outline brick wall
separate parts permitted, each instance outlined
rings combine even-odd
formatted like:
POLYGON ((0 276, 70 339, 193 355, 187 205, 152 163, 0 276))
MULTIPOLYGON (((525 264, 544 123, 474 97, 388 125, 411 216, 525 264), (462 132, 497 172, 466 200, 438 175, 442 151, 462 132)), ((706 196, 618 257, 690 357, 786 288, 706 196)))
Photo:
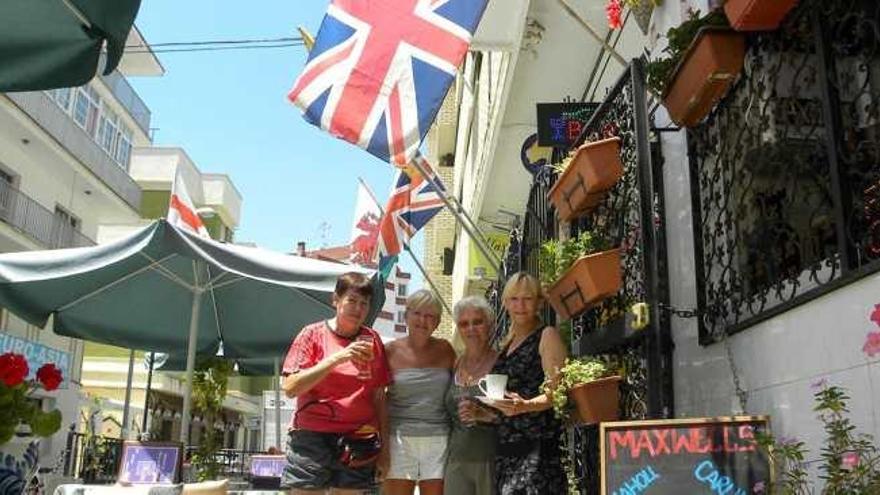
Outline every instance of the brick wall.
MULTIPOLYGON (((424 229, 424 258, 423 263, 427 272, 439 291, 441 296, 451 309, 455 301, 452 300, 452 275, 443 275, 443 254, 444 248, 452 248, 455 240, 456 224, 454 217, 446 208, 435 216, 424 229)), ((449 315, 444 312, 440 325, 436 333, 437 337, 451 338, 454 327, 454 323, 449 315)), ((438 167, 437 172, 447 189, 452 190, 454 167, 438 167)), ((425 287, 429 287, 426 282, 425 287)))

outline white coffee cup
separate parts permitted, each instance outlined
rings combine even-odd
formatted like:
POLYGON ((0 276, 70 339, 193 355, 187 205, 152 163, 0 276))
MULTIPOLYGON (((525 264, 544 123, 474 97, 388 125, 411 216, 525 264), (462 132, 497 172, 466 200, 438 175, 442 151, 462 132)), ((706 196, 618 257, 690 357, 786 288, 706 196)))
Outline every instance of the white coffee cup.
POLYGON ((488 374, 479 380, 478 386, 488 399, 503 399, 508 379, 508 376, 503 374, 488 374))

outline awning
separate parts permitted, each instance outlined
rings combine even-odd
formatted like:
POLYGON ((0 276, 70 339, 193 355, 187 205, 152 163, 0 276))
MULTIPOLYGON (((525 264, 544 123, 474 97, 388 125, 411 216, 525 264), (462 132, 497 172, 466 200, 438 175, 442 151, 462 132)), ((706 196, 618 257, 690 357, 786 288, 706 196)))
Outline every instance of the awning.
POLYGON ((140 0, 3 0, 0 4, 0 86, 0 92, 45 90, 54 88, 81 86, 96 76, 102 48, 106 40, 106 63, 103 74, 109 74, 116 68, 123 54, 127 37, 140 6, 140 0))

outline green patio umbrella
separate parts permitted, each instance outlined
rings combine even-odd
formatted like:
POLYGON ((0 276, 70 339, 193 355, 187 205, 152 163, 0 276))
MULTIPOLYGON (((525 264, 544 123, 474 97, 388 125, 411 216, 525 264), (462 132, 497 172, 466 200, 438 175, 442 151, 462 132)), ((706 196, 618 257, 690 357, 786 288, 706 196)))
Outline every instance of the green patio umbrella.
MULTIPOLYGON (((257 248, 220 243, 184 232, 161 220, 123 239, 96 247, 0 254, 0 304, 32 324, 43 327, 53 315, 53 329, 58 334, 127 348, 186 355, 186 388, 190 386, 196 355, 213 356, 221 344, 226 358, 241 359, 283 355, 295 333, 308 323, 332 316, 331 296, 338 276, 345 272, 356 271, 372 276, 377 286, 381 283, 372 271, 355 266, 287 255, 257 248)), ((185 392, 182 438, 185 442, 191 397, 185 392)), ((373 317, 384 302, 384 290, 378 290, 373 306, 373 317)))
POLYGON ((109 74, 116 68, 123 54, 127 37, 140 6, 141 0, 1 0, 0 5, 0 92, 45 90, 54 88, 81 86, 96 76, 102 47, 106 41, 107 56, 103 74, 109 74))

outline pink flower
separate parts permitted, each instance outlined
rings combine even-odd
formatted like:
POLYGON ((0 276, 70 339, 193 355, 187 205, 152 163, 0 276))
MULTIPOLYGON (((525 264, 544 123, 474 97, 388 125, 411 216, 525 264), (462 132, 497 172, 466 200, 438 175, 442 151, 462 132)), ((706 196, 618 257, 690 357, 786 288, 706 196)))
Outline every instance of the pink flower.
POLYGON ((874 332, 869 332, 866 340, 863 346, 862 350, 868 357, 872 358, 880 354, 880 331, 876 331, 874 332))
POLYGON ((622 26, 621 13, 622 15, 622 8, 620 0, 608 0, 606 7, 606 14, 608 19, 609 27, 612 29, 620 29, 622 26))
POLYGON ((844 452, 841 457, 841 468, 845 470, 850 471, 858 467, 860 461, 859 456, 857 452, 844 452))
POLYGON ((874 309, 869 318, 872 321, 879 327, 880 327, 880 304, 874 305, 874 309))

